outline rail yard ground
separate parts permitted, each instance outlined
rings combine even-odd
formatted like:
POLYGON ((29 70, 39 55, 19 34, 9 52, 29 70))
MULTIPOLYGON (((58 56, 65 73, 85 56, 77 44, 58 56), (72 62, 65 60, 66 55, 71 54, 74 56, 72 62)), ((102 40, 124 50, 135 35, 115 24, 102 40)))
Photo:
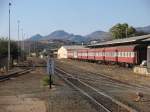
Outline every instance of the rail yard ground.
MULTIPOLYGON (((42 78, 46 76, 46 67, 38 67, 29 73, 23 75, 0 83, 0 112, 97 112, 95 106, 85 96, 75 89, 70 86, 57 76, 57 74, 53 76, 54 80, 54 84, 51 90, 47 87, 43 86, 42 82, 42 78)), ((92 63, 66 59, 58 60, 56 58, 55 63, 56 67, 60 68, 66 72, 72 74, 76 78, 95 88, 99 91, 135 109, 140 112, 150 112, 150 107, 149 109, 150 103, 150 77, 139 76, 139 75, 132 73, 132 69, 116 66, 118 65, 108 65, 92 63), (141 101, 135 101, 137 97, 136 92, 143 92, 144 96, 141 101)), ((31 60, 35 65, 39 65, 41 66, 47 63, 43 60, 38 58, 30 58, 27 60, 31 60)), ((15 68, 15 70, 19 68, 15 68)))
POLYGON ((56 66, 57 66, 65 71, 69 73, 74 74, 74 76, 94 87, 100 91, 105 93, 110 96, 125 104, 130 106, 134 108, 140 112, 150 112, 150 107, 149 109, 150 103, 150 77, 139 76, 139 75, 133 73, 132 69, 121 67, 114 65, 109 65, 97 64, 93 63, 85 62, 74 60, 62 59, 64 60, 56 60, 56 66), (142 100, 137 102, 136 100, 137 96, 137 92, 140 92, 144 94, 144 96, 142 100))
MULTIPOLYGON (((38 67, 40 68, 36 68, 36 70, 22 76, 15 78, 11 78, 13 79, 4 82, 0 82, 0 112, 96 112, 96 111, 84 97, 77 91, 66 84, 65 84, 63 80, 60 79, 56 76, 54 76, 54 84, 52 89, 51 90, 47 87, 44 87, 41 82, 41 81, 46 74, 46 68, 42 68, 38 67)), ((34 61, 37 62, 43 62, 38 59, 34 61)))

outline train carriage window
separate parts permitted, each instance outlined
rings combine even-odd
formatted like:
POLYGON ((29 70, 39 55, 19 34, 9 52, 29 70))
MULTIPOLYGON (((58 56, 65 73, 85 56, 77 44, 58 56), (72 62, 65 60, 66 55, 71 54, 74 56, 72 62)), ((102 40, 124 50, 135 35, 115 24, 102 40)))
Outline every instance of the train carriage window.
POLYGON ((118 53, 116 52, 115 52, 115 56, 116 58, 118 53))
POLYGON ((125 57, 125 52, 123 52, 123 57, 125 57))
POLYGON ((121 52, 121 56, 122 58, 124 54, 122 53, 124 52, 121 52))
POLYGON ((120 52, 118 52, 118 57, 120 57, 120 52))
POLYGON ((100 52, 98 52, 98 56, 101 56, 100 52))
POLYGON ((131 57, 134 57, 135 56, 133 51, 132 53, 131 51, 131 57))
POLYGON ((122 53, 122 57, 125 57, 125 53, 123 51, 122 53))
POLYGON ((122 52, 120 52, 120 57, 122 57, 122 52))
POLYGON ((131 57, 131 53, 129 51, 128 53, 128 57, 131 57))
POLYGON ((129 57, 129 52, 127 52, 127 57, 129 57))
POLYGON ((124 57, 128 56, 127 55, 126 51, 125 53, 124 51, 124 57))
POLYGON ((104 52, 104 56, 108 56, 105 54, 108 52, 104 52))
POLYGON ((101 52, 101 56, 103 56, 103 52, 101 52))
POLYGON ((131 52, 129 52, 129 57, 131 57, 131 52))
POLYGON ((123 52, 123 57, 125 57, 125 52, 123 52))

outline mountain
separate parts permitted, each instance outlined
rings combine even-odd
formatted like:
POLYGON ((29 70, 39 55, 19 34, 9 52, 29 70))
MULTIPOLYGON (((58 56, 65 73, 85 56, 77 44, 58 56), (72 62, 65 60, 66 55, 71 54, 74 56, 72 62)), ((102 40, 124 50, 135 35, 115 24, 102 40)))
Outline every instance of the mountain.
POLYGON ((86 36, 88 41, 95 40, 97 40, 104 41, 112 39, 111 34, 107 32, 101 31, 96 31, 86 36))
POLYGON ((59 40, 67 42, 69 41, 75 43, 80 43, 84 42, 85 43, 93 40, 104 41, 109 40, 111 39, 111 35, 109 33, 101 31, 97 31, 85 36, 70 34, 72 33, 68 33, 63 30, 59 30, 55 31, 46 36, 42 36, 39 34, 33 36, 28 40, 33 40, 46 41, 50 41, 59 40))
POLYGON ((42 36, 38 34, 31 37, 29 40, 36 41, 34 40, 45 41, 53 41, 58 40, 66 42, 70 41, 71 42, 77 43, 81 43, 86 41, 86 38, 84 36, 71 34, 72 33, 68 33, 63 30, 59 30, 55 31, 46 36, 42 36))
POLYGON ((141 27, 137 27, 136 30, 140 32, 149 33, 150 33, 150 24, 149 26, 141 27))
POLYGON ((78 43, 86 42, 88 40, 86 38, 80 35, 72 35, 69 39, 69 41, 73 42, 78 43))
POLYGON ((28 39, 29 40, 34 41, 39 40, 43 38, 44 37, 39 34, 37 34, 33 36, 28 39))
POLYGON ((66 40, 70 38, 70 34, 66 32, 63 30, 58 30, 56 31, 55 31, 41 39, 42 40, 51 40, 55 39, 66 40))

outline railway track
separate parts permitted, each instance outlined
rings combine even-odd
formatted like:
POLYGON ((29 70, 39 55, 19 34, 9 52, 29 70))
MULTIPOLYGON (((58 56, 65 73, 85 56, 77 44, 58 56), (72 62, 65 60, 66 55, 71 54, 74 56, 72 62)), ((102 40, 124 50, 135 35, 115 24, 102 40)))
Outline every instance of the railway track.
POLYGON ((116 79, 104 74, 95 73, 87 70, 86 72, 84 69, 84 71, 77 66, 76 66, 72 69, 75 70, 77 73, 73 73, 73 75, 74 75, 78 78, 82 80, 82 79, 87 81, 90 82, 90 81, 93 82, 91 81, 96 82, 100 80, 98 79, 102 79, 108 81, 110 81, 108 82, 113 84, 114 84, 114 83, 118 85, 118 84, 128 88, 135 88, 140 91, 144 91, 150 92, 149 90, 150 88, 150 86, 145 85, 141 85, 133 83, 130 83, 116 79), (82 75, 82 76, 78 74, 76 74, 81 72, 83 72, 82 75), (91 77, 91 75, 93 76, 95 77, 91 77))
POLYGON ((31 71, 33 70, 31 69, 23 69, 25 70, 20 70, 10 73, 6 74, 8 75, 0 76, 0 82, 2 82, 8 80, 12 78, 17 77, 30 72, 31 71))
POLYGON ((73 76, 73 75, 66 72, 62 70, 57 67, 56 66, 56 71, 55 69, 56 74, 60 77, 66 82, 70 85, 72 86, 79 91, 89 99, 89 100, 99 112, 136 112, 138 111, 120 102, 105 94, 99 91, 93 87, 77 78, 73 76))

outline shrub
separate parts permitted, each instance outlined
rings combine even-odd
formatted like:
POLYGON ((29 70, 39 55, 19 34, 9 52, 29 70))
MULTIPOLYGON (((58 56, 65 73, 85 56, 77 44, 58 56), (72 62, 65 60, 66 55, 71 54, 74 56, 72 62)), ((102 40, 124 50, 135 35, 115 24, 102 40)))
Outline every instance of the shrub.
MULTIPOLYGON (((44 86, 48 86, 49 84, 50 79, 49 76, 45 76, 42 80, 42 85, 44 86)), ((51 82, 53 85, 53 79, 51 77, 51 82)))

